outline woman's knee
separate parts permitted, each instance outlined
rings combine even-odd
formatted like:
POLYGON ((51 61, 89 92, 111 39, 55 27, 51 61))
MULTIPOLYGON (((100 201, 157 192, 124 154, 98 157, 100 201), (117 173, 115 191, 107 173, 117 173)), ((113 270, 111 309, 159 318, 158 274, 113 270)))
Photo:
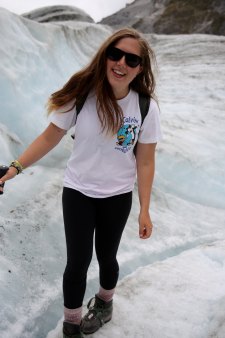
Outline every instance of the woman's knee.
POLYGON ((118 280, 119 274, 119 265, 116 259, 115 259, 107 262, 106 261, 102 262, 99 262, 99 267, 100 285, 107 290, 112 289, 116 286, 118 280))
POLYGON ((74 260, 68 260, 64 273, 64 278, 66 279, 75 280, 80 279, 78 280, 85 279, 86 279, 87 272, 90 264, 91 259, 87 259, 89 260, 78 260, 80 261, 74 260))
POLYGON ((107 259, 102 260, 98 260, 99 266, 101 273, 103 273, 107 275, 116 274, 117 274, 119 270, 119 266, 118 262, 116 258, 112 259, 107 260, 107 259))

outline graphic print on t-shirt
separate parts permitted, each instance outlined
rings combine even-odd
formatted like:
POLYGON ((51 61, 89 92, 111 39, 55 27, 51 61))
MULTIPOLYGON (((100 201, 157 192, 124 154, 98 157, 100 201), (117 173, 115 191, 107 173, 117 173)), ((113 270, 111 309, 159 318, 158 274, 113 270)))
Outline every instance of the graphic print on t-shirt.
POLYGON ((132 117, 124 117, 124 123, 117 133, 117 140, 115 149, 121 151, 125 153, 129 151, 133 146, 136 140, 138 132, 138 126, 139 128, 138 122, 139 122, 135 117, 131 118, 132 117))

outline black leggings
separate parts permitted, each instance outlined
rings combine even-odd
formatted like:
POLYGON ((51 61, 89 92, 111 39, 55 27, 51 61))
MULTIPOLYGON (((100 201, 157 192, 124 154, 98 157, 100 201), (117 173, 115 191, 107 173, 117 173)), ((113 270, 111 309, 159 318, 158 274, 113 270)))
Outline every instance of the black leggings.
POLYGON ((132 192, 127 193, 106 198, 92 198, 84 195, 76 190, 68 188, 64 188, 63 193, 63 211, 65 230, 67 249, 67 263, 63 278, 64 306, 70 309, 74 309, 82 306, 86 285, 87 271, 92 258, 93 250, 93 240, 95 232, 95 248, 99 266, 99 274, 100 284, 104 289, 109 290, 115 288, 118 279, 119 271, 119 266, 116 257, 119 245, 124 228, 131 209, 132 199, 132 192))

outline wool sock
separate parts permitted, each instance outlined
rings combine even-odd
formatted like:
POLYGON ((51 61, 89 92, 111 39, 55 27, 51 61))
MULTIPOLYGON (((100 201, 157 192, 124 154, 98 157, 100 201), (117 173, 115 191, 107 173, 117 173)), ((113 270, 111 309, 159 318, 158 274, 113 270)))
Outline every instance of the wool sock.
POLYGON ((113 299, 114 291, 115 293, 115 288, 113 289, 107 290, 103 288, 100 285, 99 292, 97 295, 100 299, 106 302, 108 302, 112 300, 113 299))
POLYGON ((70 323, 78 325, 80 325, 82 317, 82 307, 74 309, 69 309, 65 307, 64 308, 64 321, 70 323))

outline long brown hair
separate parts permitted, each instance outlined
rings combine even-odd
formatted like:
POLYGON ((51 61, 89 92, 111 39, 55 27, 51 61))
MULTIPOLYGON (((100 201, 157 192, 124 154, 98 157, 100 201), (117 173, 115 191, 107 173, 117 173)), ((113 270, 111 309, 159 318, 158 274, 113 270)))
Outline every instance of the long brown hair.
POLYGON ((106 54, 107 48, 116 44, 120 40, 124 38, 134 38, 139 42, 140 46, 142 62, 142 70, 133 80, 130 84, 130 88, 137 92, 151 97, 154 95, 155 81, 152 68, 152 64, 155 60, 154 52, 150 47, 148 43, 135 29, 125 28, 117 31, 108 38, 102 45, 90 63, 86 67, 75 73, 63 87, 63 88, 51 95, 48 101, 48 114, 66 104, 75 100, 75 104, 69 109, 73 108, 81 102, 83 97, 86 97, 91 90, 94 90, 97 101, 97 111, 103 130, 105 129, 109 132, 116 133, 122 124, 123 122, 123 113, 117 102, 112 89, 107 79, 106 72, 106 63, 107 59, 106 54))

